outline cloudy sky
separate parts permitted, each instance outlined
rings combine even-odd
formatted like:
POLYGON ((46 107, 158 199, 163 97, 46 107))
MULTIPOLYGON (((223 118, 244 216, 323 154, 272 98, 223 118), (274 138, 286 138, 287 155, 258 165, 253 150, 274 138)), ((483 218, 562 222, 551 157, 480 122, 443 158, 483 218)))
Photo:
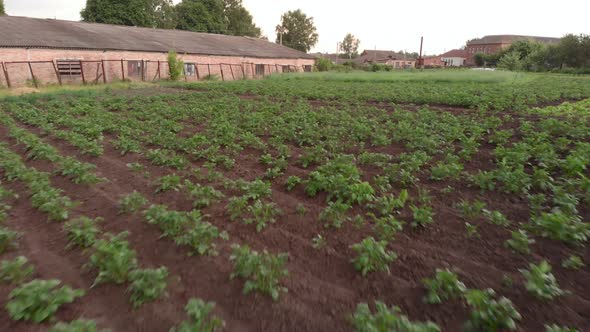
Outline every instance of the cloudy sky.
MULTIPOLYGON (((433 0, 407 1, 377 0, 352 1, 320 0, 244 0, 245 5, 253 15, 256 23, 270 39, 274 40, 274 28, 279 23, 281 14, 288 10, 301 9, 308 15, 313 17, 320 37, 319 42, 313 51, 326 52, 335 52, 337 43, 348 31, 361 39, 361 49, 406 50, 410 52, 419 50, 420 36, 425 37, 424 48, 426 54, 436 54, 463 46, 466 40, 490 34, 514 34, 559 37, 567 33, 583 33, 590 34, 590 24, 588 18, 590 11, 590 0, 497 0, 490 2, 471 0, 451 0, 447 1, 433 0)), ((17 16, 79 20, 79 12, 85 5, 86 0, 4 0, 7 14, 17 16)))

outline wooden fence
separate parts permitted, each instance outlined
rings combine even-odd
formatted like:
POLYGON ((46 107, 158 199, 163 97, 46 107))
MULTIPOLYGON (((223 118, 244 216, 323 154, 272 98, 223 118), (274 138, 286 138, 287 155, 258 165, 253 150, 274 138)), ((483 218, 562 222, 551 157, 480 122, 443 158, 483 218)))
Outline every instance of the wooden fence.
MULTIPOLYGON (((5 85, 9 87, 32 85, 38 87, 43 84, 57 84, 61 85, 71 83, 96 84, 130 80, 143 81, 157 81, 168 78, 168 61, 119 59, 121 60, 82 60, 12 61, 0 62, 0 86, 5 85)), ((242 79, 254 79, 281 72, 296 72, 311 71, 311 66, 301 66, 276 64, 246 63, 237 64, 225 63, 185 63, 183 79, 188 82, 201 80, 211 76, 218 76, 222 81, 242 79)))

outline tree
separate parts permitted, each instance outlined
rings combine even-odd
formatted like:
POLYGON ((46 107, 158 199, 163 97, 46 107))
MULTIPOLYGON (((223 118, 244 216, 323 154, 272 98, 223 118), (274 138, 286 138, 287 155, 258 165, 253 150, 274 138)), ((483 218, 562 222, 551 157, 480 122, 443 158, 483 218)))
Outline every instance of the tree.
POLYGON ((4 2, 3 0, 0 0, 0 16, 2 15, 6 15, 5 11, 4 2))
POLYGON ((227 33, 227 24, 224 13, 224 4, 223 0, 184 0, 176 6, 177 20, 176 28, 178 29, 199 32, 204 32, 222 34, 227 33))
POLYGON ((348 58, 350 59, 354 58, 358 56, 358 49, 360 44, 360 40, 350 33, 349 33, 345 36, 344 40, 341 43, 339 48, 342 53, 348 58))
POLYGON ((281 37, 284 45, 303 52, 308 52, 311 48, 317 44, 319 37, 312 17, 308 17, 300 9, 293 11, 289 11, 281 16, 281 24, 277 28, 277 36, 276 41, 280 43, 281 37))
POLYGON ((177 54, 176 52, 171 50, 168 54, 169 77, 171 81, 178 81, 182 75, 184 70, 184 64, 182 60, 178 59, 177 54))
POLYGON ((474 59, 474 63, 479 67, 483 67, 485 64, 485 54, 481 52, 477 52, 479 53, 474 54, 473 59, 474 59))
POLYGON ((520 55, 518 51, 513 51, 508 53, 507 53, 501 57, 497 64, 498 68, 500 68, 512 71, 518 71, 522 69, 522 60, 520 59, 520 55))
POLYGON ((146 27, 160 27, 165 28, 171 26, 170 21, 174 19, 173 10, 173 5, 171 0, 87 0, 86 6, 80 13, 83 21, 87 22, 146 27))
POLYGON ((227 22, 227 34, 238 36, 247 36, 260 38, 261 34, 261 29, 254 24, 252 16, 247 9, 243 7, 242 0, 224 0, 224 12, 227 22))

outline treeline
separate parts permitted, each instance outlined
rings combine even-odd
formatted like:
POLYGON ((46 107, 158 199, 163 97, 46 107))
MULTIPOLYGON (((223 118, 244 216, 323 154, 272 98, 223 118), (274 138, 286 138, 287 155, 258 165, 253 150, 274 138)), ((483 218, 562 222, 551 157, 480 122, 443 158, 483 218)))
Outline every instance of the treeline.
POLYGON ((243 5, 241 0, 184 0, 176 5, 170 0, 87 0, 86 6, 81 12, 82 20, 86 22, 170 29, 174 29, 241 36, 261 37, 261 30, 253 22, 253 17, 243 5))
POLYGON ((590 35, 578 35, 568 34, 562 38, 558 44, 554 45, 549 45, 529 40, 518 41, 514 43, 509 47, 495 54, 488 54, 478 53, 474 55, 474 60, 476 65, 494 67, 516 71, 535 71, 540 72, 547 71, 573 73, 581 73, 590 74, 590 35))

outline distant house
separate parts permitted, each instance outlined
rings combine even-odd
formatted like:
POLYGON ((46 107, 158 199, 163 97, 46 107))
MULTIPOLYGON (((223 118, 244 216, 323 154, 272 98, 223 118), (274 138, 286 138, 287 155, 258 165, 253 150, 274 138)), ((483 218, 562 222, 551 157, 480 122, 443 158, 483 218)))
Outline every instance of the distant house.
POLYGON ((439 56, 446 67, 460 67, 466 65, 466 60, 470 57, 469 53, 465 50, 458 49, 454 49, 443 54, 439 56))
POLYGON ((416 61, 416 57, 406 54, 393 51, 375 50, 364 50, 358 58, 354 59, 355 62, 365 64, 382 64, 389 65, 397 69, 410 68, 414 68, 416 61))
POLYGON ((473 64, 473 56, 478 53, 493 54, 498 52, 508 47, 517 41, 530 40, 547 44, 558 44, 561 38, 548 37, 513 35, 489 35, 481 38, 468 41, 466 45, 466 50, 469 55, 467 60, 467 64, 473 64))
POLYGON ((445 64, 442 60, 441 56, 425 56, 423 57, 424 61, 424 66, 428 68, 437 67, 443 67, 446 65, 445 64))

